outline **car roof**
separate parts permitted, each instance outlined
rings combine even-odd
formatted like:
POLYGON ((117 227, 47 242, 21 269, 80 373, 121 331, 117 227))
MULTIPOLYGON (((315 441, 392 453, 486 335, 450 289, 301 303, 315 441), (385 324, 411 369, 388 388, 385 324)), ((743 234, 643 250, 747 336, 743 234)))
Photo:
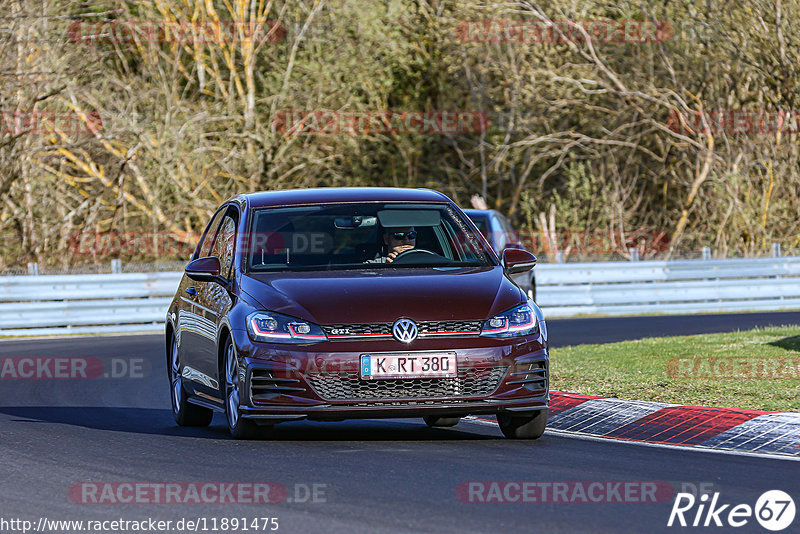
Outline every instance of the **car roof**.
POLYGON ((492 212, 496 212, 496 210, 490 209, 461 209, 465 214, 472 218, 473 216, 478 217, 488 217, 492 212))
POLYGON ((270 207, 274 206, 345 202, 380 202, 384 201, 393 202, 449 202, 449 198, 437 191, 429 189, 396 188, 380 187, 332 187, 328 188, 317 188, 297 189, 250 193, 237 196, 233 200, 248 203, 251 208, 270 207))

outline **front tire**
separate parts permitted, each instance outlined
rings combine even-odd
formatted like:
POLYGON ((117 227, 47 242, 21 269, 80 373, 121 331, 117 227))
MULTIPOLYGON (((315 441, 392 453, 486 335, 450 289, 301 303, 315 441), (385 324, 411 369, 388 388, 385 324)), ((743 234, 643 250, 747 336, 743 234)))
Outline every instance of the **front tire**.
POLYGON ((240 412, 240 385, 238 360, 232 340, 229 336, 224 347, 225 405, 226 418, 230 434, 237 439, 255 439, 261 437, 263 432, 254 421, 242 418, 240 412))
POLYGON ((497 421, 502 432, 506 438, 515 439, 528 439, 535 440, 542 436, 545 430, 547 420, 548 410, 544 409, 531 416, 523 416, 511 415, 504 413, 497 414, 497 421))
POLYGON ((171 335, 169 362, 170 360, 169 374, 171 389, 171 396, 173 413, 176 423, 180 426, 202 427, 210 424, 213 417, 213 411, 209 409, 189 403, 188 400, 188 395, 184 387, 182 377, 182 367, 180 362, 177 339, 173 331, 171 335))

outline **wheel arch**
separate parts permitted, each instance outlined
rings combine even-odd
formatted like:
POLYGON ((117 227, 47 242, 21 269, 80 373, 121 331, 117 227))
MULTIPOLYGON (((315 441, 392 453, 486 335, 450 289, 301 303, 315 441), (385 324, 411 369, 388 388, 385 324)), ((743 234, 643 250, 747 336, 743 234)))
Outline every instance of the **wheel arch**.
POLYGON ((224 377, 225 355, 224 351, 227 340, 231 339, 234 343, 230 328, 227 323, 223 323, 220 328, 217 338, 217 361, 218 381, 221 390, 223 389, 224 377))
POLYGON ((171 322, 172 321, 167 320, 165 328, 165 352, 167 368, 169 371, 172 361, 171 363, 172 338, 175 332, 175 329, 171 322))

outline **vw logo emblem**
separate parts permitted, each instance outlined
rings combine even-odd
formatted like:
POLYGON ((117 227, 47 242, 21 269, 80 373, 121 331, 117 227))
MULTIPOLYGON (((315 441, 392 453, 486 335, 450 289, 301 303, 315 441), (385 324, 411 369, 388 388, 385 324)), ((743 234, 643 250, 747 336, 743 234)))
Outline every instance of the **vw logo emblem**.
POLYGON ((418 328, 415 322, 409 319, 401 318, 396 321, 393 325, 392 332, 394 337, 399 341, 405 343, 409 343, 416 339, 418 334, 418 328))

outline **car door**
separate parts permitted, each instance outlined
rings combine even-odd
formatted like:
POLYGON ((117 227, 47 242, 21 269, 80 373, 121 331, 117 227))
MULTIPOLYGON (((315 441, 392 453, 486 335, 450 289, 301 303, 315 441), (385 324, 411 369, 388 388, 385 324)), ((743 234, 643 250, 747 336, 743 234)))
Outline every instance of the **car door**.
MULTIPOLYGON (((198 286, 197 304, 198 313, 203 315, 208 332, 199 342, 197 358, 199 369, 202 373, 212 379, 203 384, 217 392, 221 382, 219 370, 219 355, 217 343, 218 333, 221 321, 232 305, 232 300, 227 287, 219 283, 213 282, 204 282, 198 286)), ((221 221, 211 249, 210 256, 217 257, 220 262, 220 276, 231 281, 238 219, 238 210, 233 206, 229 206, 221 221)))
MULTIPOLYGON (((178 342, 180 359, 183 365, 183 377, 192 381, 194 385, 204 384, 211 393, 217 390, 215 375, 209 375, 207 365, 203 363, 207 349, 208 339, 216 335, 216 325, 208 319, 211 314, 203 303, 203 295, 205 283, 192 280, 184 275, 179 288, 180 301, 178 307, 177 329, 179 333, 178 342)), ((215 213, 207 227, 203 237, 192 259, 198 259, 212 255, 212 247, 226 212, 228 208, 222 208, 215 213)))

